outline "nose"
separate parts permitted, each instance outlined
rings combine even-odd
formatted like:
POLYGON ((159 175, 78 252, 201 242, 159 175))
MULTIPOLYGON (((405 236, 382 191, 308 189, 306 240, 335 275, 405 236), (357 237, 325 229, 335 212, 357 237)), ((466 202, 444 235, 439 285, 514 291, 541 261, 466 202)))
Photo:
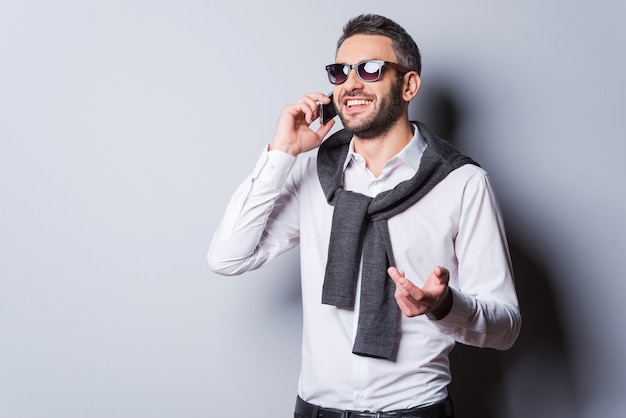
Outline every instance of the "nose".
POLYGON ((345 89, 349 91, 360 89, 363 87, 363 82, 358 76, 355 68, 351 68, 347 79, 343 84, 344 88, 345 89))

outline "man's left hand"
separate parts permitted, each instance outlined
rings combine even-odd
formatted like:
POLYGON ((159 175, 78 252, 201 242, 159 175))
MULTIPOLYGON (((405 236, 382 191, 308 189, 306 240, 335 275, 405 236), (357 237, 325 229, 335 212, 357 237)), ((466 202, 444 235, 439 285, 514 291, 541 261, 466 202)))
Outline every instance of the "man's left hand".
POLYGON ((388 274, 396 284, 395 298, 402 312, 408 317, 412 317, 424 314, 429 314, 428 316, 435 319, 440 319, 446 316, 449 312, 452 306, 452 294, 448 286, 449 278, 449 271, 443 267, 437 265, 426 281, 423 288, 417 286, 405 277, 404 272, 394 267, 388 268, 388 274))

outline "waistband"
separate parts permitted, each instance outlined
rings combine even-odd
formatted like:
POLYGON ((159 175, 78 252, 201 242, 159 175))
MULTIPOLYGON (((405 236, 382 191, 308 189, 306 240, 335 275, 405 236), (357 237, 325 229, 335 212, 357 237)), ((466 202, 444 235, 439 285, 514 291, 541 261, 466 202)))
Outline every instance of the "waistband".
POLYGON ((441 401, 434 404, 402 410, 370 412, 371 411, 360 411, 344 410, 329 408, 323 408, 309 403, 303 400, 298 396, 296 401, 295 412, 298 416, 305 418, 399 418, 403 417, 410 418, 453 418, 453 410, 452 403, 449 397, 441 401))

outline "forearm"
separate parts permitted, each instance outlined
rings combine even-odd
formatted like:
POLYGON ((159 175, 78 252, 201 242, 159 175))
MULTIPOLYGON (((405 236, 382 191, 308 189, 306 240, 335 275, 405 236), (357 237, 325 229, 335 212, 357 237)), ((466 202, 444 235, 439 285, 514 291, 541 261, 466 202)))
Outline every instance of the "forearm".
POLYGON ((290 244, 288 239, 279 234, 273 234, 268 230, 273 224, 271 217, 277 204, 281 205, 281 191, 295 158, 278 152, 270 153, 264 152, 260 158, 254 170, 237 189, 229 201, 223 218, 215 232, 207 256, 209 264, 212 270, 220 274, 229 275, 236 275, 258 267, 281 251, 290 244))
POLYGON ((464 344, 479 347, 485 347, 503 350, 510 348, 516 340, 519 334, 521 326, 521 316, 517 303, 498 301, 493 299, 483 300, 473 296, 465 294, 456 289, 450 288, 452 299, 452 307, 446 316, 432 322, 438 327, 442 333, 452 336, 457 341, 464 344))
POLYGON ((508 350, 518 337, 521 325, 521 318, 514 283, 512 265, 500 209, 487 176, 483 176, 468 183, 465 190, 458 234, 455 241, 455 256, 458 264, 454 267, 454 278, 451 283, 452 306, 449 313, 439 321, 434 321, 443 333, 453 336, 459 342, 474 346, 508 350))

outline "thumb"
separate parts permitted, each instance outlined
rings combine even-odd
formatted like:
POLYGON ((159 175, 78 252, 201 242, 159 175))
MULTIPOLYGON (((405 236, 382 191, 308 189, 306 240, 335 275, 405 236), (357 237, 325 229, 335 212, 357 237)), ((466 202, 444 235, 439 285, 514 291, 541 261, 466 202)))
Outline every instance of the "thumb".
POLYGON ((436 276, 440 281, 440 282, 444 284, 448 284, 450 276, 449 270, 444 267, 440 266, 437 266, 434 271, 436 276))

